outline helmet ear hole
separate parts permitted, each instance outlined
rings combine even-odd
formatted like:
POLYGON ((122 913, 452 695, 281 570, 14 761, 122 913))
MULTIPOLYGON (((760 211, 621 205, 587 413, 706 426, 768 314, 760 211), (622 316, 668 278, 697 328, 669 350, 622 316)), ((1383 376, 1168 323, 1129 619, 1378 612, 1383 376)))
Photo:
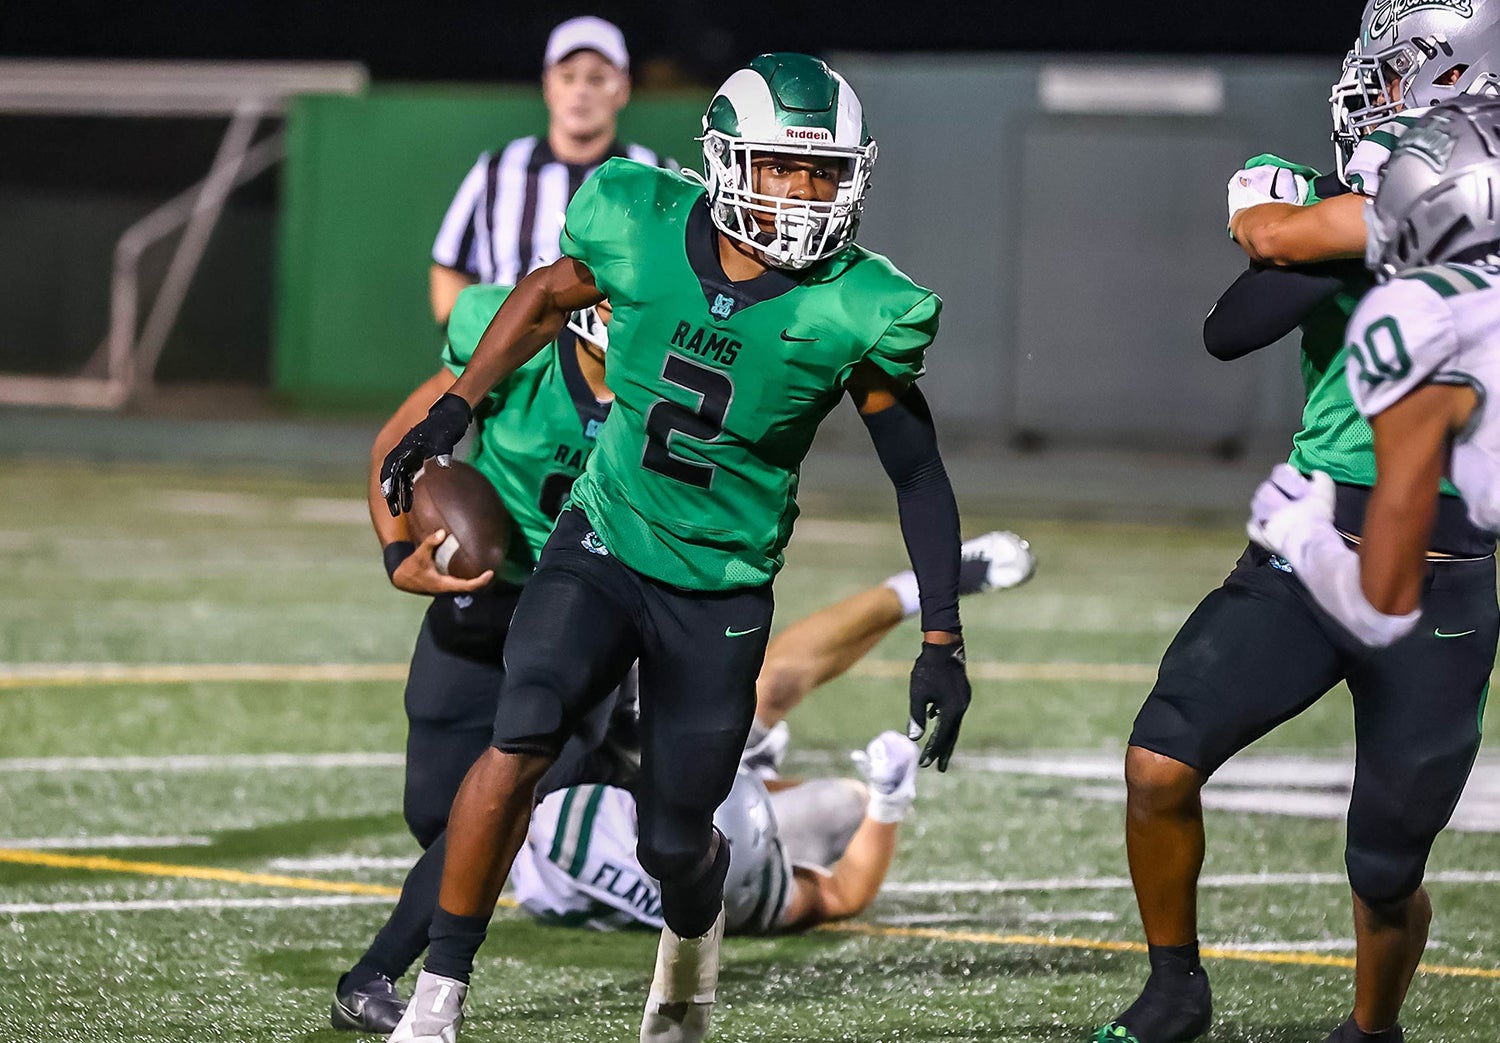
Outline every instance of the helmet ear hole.
POLYGON ((1452 66, 1444 71, 1433 80, 1437 86, 1449 87, 1456 86, 1459 81, 1468 70, 1469 66, 1466 62, 1452 66))

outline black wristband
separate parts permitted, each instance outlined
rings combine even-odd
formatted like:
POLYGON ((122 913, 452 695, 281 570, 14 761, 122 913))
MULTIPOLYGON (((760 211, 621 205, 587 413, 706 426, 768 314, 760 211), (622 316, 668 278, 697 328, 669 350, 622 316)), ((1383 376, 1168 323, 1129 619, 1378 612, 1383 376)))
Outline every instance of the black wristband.
POLYGON ((385 569, 389 578, 393 578, 394 573, 401 563, 415 552, 415 545, 412 541, 398 540, 384 546, 383 554, 385 569))

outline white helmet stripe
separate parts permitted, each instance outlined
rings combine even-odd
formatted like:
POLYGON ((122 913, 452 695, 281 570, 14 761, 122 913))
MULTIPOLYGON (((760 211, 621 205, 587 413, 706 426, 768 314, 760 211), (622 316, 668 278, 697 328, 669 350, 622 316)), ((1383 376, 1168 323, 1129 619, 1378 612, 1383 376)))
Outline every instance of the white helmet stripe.
POLYGON ((863 122, 862 105, 858 97, 839 73, 833 72, 833 78, 838 82, 837 115, 835 134, 835 143, 840 146, 857 147, 862 144, 862 134, 863 122))
POLYGON ((774 101, 766 80, 757 72, 750 69, 741 69, 729 77, 717 92, 729 100, 736 113, 739 137, 764 141, 776 140, 779 130, 774 101))

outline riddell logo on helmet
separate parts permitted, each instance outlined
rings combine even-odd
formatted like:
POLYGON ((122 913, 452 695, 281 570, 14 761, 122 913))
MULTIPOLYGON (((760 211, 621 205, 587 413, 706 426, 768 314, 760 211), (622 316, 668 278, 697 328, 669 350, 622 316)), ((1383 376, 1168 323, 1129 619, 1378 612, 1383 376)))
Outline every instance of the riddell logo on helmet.
POLYGON ((791 141, 822 142, 832 142, 833 136, 831 132, 824 128, 808 127, 790 127, 783 130, 783 139, 791 141))

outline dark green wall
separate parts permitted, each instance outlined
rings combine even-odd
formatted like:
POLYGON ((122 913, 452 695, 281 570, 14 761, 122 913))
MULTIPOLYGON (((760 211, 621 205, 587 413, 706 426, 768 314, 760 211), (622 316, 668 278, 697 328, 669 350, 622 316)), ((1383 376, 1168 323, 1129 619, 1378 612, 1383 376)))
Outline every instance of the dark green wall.
MULTIPOLYGON (((389 407, 436 370, 440 337, 431 319, 427 291, 431 244, 449 201, 479 154, 517 137, 545 131, 545 111, 535 88, 473 90, 405 87, 379 88, 360 98, 316 97, 300 99, 288 116, 288 157, 284 168, 277 285, 274 385, 280 395, 299 406, 389 407)), ((699 167, 696 135, 704 99, 696 92, 682 96, 637 97, 622 116, 620 135, 699 167)))

